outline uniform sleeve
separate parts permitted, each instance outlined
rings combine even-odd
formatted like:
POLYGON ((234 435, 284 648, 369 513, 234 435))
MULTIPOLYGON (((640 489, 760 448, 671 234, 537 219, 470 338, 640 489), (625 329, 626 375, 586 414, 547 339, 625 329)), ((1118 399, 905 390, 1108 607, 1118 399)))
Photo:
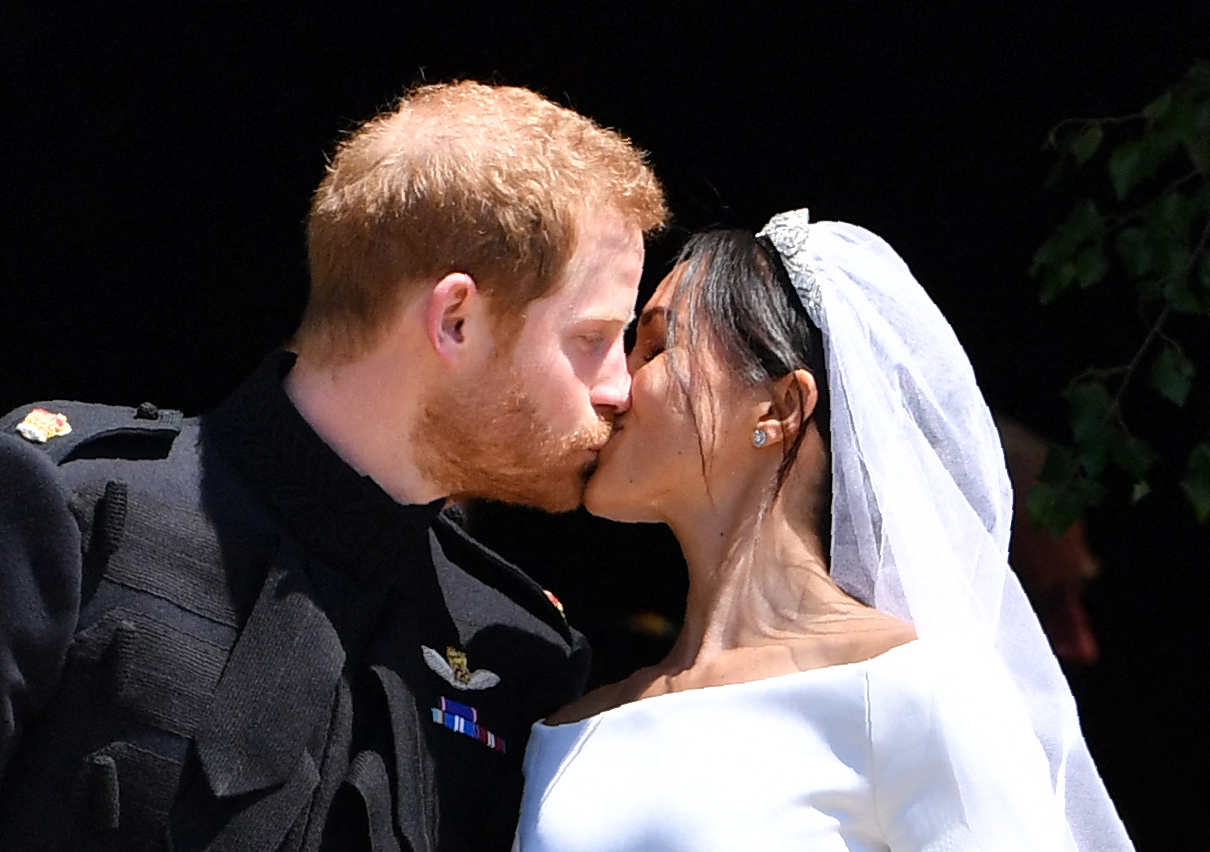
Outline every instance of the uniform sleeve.
POLYGON ((57 468, 40 451, 12 435, 0 434, 0 773, 1 777, 29 718, 45 704, 55 688, 78 619, 81 575, 80 533, 68 506, 68 493, 60 483, 57 468))
POLYGON ((967 652, 920 654, 908 665, 882 677, 867 676, 875 806, 891 852, 1019 852, 1067 852, 1076 848, 1050 779, 1047 759, 1029 724, 1020 699, 994 660, 981 661, 967 652))

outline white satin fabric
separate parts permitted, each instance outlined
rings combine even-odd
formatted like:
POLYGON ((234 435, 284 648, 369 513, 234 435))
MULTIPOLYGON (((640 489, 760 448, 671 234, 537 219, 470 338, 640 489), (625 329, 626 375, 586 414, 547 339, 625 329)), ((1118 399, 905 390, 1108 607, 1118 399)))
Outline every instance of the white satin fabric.
POLYGON ((535 724, 525 759, 526 786, 514 852, 732 852, 739 850, 800 850, 814 852, 1023 852, 1057 852, 1067 848, 1065 818, 1052 793, 1047 760, 1012 694, 1015 688, 996 670, 983 667, 979 655, 933 640, 919 639, 870 660, 750 682, 663 695, 623 705, 580 722, 556 727, 535 724))

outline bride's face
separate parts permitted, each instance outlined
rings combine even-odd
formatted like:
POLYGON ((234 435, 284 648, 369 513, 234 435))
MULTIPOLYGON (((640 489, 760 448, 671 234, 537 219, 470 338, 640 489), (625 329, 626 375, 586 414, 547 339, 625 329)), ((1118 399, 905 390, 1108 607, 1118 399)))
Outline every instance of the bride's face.
POLYGON ((613 436, 600 454, 597 469, 586 489, 584 504, 592 514, 620 521, 666 521, 703 498, 710 500, 707 479, 713 484, 739 461, 734 450, 746 447, 751 429, 742 423, 750 401, 709 347, 694 353, 694 377, 705 389, 695 387, 695 396, 705 398, 706 404, 692 405, 678 376, 688 373, 686 352, 667 349, 668 326, 675 320, 670 306, 681 268, 676 268, 661 283, 638 318, 635 344, 627 359, 632 378, 630 408, 615 420, 613 436))

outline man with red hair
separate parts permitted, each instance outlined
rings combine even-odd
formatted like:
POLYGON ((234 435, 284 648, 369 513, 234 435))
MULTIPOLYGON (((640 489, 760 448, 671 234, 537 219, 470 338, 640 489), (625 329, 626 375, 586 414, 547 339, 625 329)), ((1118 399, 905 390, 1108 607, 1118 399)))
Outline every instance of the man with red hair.
POLYGON ((630 390, 621 336, 632 315, 647 234, 667 219, 662 192, 642 154, 621 136, 523 89, 462 83, 417 88, 341 143, 314 198, 307 230, 312 289, 305 316, 290 349, 273 355, 217 410, 195 419, 145 404, 133 409, 56 401, 21 407, 0 423, 0 849, 505 850, 512 841, 528 727, 578 693, 586 676, 587 647, 533 580, 468 537, 444 508, 459 497, 486 497, 561 511, 573 508, 630 390))

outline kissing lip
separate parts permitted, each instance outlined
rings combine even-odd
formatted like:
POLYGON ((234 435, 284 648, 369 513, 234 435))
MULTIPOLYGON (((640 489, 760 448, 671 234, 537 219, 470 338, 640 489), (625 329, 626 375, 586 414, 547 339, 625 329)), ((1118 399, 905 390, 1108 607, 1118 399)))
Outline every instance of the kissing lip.
POLYGON ((598 455, 607 449, 615 442, 618 433, 621 429, 614 429, 611 437, 599 446, 596 451, 598 455))
POLYGON ((610 436, 597 444, 592 449, 592 451, 599 454, 613 442, 622 428, 619 424, 614 424, 611 429, 610 436))

